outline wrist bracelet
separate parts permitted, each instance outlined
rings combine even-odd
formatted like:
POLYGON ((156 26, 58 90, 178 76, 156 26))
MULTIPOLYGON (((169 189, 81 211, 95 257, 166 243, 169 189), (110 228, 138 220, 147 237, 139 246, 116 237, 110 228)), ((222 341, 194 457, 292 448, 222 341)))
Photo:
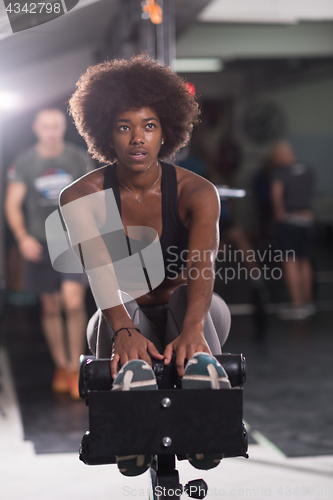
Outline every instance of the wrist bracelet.
POLYGON ((141 333, 140 329, 139 329, 135 327, 124 327, 122 328, 121 328, 115 332, 114 333, 113 338, 115 338, 121 330, 127 330, 130 338, 131 335, 132 337, 132 335, 129 331, 130 329, 134 329, 138 331, 141 335, 141 333))

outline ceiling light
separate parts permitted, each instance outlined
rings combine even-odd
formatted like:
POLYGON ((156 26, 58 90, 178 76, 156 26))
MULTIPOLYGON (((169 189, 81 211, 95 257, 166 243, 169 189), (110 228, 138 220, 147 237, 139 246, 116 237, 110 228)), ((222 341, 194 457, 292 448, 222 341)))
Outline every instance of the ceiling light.
POLYGON ((174 71, 182 73, 189 72, 189 73, 196 72, 218 72, 223 69, 223 65, 222 61, 218 58, 182 58, 178 59, 175 59, 172 64, 172 67, 174 71))
POLYGON ((216 187, 221 198, 242 198, 246 196, 246 191, 242 189, 233 189, 223 185, 216 185, 216 187))
POLYGON ((19 105, 21 101, 20 97, 17 93, 6 91, 0 91, 0 109, 3 110, 12 110, 16 109, 19 105))
POLYGON ((202 22, 231 23, 296 23, 302 21, 321 21, 333 19, 333 4, 332 0, 251 0, 233 0, 232 2, 225 0, 211 0, 199 14, 197 19, 202 22))

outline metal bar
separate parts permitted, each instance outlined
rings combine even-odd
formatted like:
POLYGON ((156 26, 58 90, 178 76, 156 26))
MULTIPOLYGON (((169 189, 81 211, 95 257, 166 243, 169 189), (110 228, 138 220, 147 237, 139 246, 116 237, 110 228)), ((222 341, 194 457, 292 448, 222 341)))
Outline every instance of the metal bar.
POLYGON ((176 42, 175 35, 176 31, 175 22, 175 4, 174 0, 165 0, 164 3, 163 13, 164 35, 164 42, 165 46, 164 57, 164 64, 171 66, 173 61, 176 59, 176 42))
POLYGON ((164 65, 165 63, 165 48, 164 27, 166 22, 165 17, 164 7, 164 3, 168 3, 161 0, 159 0, 158 3, 160 6, 162 10, 163 16, 163 20, 161 24, 156 25, 156 57, 159 62, 164 65))

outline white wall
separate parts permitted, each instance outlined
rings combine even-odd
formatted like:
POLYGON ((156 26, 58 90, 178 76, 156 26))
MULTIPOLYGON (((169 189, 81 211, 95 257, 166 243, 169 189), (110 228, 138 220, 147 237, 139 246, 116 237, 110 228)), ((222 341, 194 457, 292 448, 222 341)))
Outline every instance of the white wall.
POLYGON ((331 56, 333 52, 333 22, 308 22, 294 25, 250 25, 197 23, 184 33, 177 42, 177 57, 219 57, 223 59, 288 57, 302 57, 331 56))

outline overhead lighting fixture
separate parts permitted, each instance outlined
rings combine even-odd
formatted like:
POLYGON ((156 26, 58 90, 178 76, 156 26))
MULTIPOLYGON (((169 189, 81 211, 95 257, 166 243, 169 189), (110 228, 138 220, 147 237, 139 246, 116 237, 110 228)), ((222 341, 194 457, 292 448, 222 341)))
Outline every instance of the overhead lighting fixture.
POLYGON ((20 97, 17 93, 6 91, 0 91, 0 109, 4 111, 8 111, 12 110, 17 109, 21 102, 21 98, 20 97))
POLYGON ((174 71, 183 73, 187 72, 191 73, 198 72, 220 72, 223 68, 223 62, 218 58, 181 58, 173 60, 172 67, 174 71))
POLYGON ((328 21, 333 19, 333 4, 332 0, 253 0, 233 0, 232 2, 224 0, 211 0, 199 14, 197 19, 202 22, 229 23, 271 23, 282 24, 286 23, 290 24, 297 23, 301 21, 328 21))
POLYGON ((242 198, 246 196, 246 191, 242 189, 233 189, 223 185, 216 185, 216 187, 221 198, 227 198, 225 199, 232 198, 242 198))

